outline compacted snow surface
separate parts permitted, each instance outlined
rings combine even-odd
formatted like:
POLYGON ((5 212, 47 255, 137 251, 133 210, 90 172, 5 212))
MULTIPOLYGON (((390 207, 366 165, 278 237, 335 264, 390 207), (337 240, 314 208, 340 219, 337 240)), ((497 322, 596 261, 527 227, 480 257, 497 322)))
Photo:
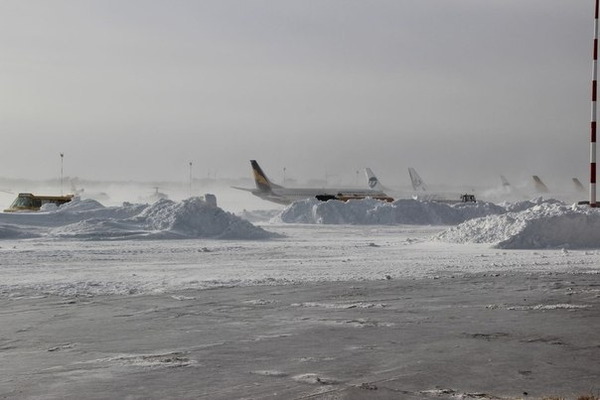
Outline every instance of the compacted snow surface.
POLYGON ((153 204, 125 204, 119 207, 105 207, 93 200, 75 201, 70 204, 36 213, 0 213, 0 265, 3 275, 0 287, 12 290, 28 288, 59 294, 106 294, 151 293, 173 289, 302 282, 427 277, 436 275, 439 271, 477 273, 492 270, 561 271, 574 269, 586 271, 595 269, 600 241, 600 216, 597 211, 585 207, 567 206, 559 202, 539 200, 501 205, 486 203, 452 205, 408 200, 388 203, 372 200, 342 202, 336 201, 320 202, 309 200, 294 203, 260 227, 195 198, 178 202, 161 200, 153 204), (526 253, 500 252, 510 248, 527 249, 557 248, 560 252, 526 253), (450 221, 463 223, 448 228, 450 221), (397 221, 411 221, 414 225, 406 225, 397 221), (586 249, 581 252, 567 253, 574 249, 586 249))
POLYGON ((405 200, 388 204, 371 200, 319 203, 309 200, 292 204, 274 217, 272 212, 253 213, 254 224, 194 198, 178 202, 162 200, 151 205, 129 204, 109 208, 93 201, 80 201, 38 213, 0 214, 0 305, 3 311, 0 327, 0 398, 29 399, 127 398, 136 399, 301 399, 372 399, 541 398, 547 395, 573 396, 598 389, 600 347, 597 332, 600 327, 600 224, 596 210, 545 200, 498 205, 486 203, 452 205, 405 200))

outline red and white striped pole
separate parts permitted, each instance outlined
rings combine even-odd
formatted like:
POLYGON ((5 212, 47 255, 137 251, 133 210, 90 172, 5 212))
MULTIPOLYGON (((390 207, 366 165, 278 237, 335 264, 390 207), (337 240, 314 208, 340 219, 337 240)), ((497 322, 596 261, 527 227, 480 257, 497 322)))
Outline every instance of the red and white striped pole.
POLYGON ((591 114, 591 132, 590 155, 590 207, 596 207, 596 104, 597 82, 597 69, 598 47, 598 28, 599 6, 600 0, 595 0, 595 7, 594 31, 593 54, 592 77, 592 91, 591 114))

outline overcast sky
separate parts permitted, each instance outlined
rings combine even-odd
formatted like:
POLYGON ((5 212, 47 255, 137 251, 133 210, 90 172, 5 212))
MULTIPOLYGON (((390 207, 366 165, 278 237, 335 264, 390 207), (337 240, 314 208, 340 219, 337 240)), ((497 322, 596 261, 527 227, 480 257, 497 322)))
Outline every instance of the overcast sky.
POLYGON ((257 159, 273 180, 281 180, 284 166, 289 177, 304 179, 332 176, 351 181, 359 168, 370 166, 387 184, 408 184, 407 167, 415 167, 428 182, 450 179, 464 182, 499 184, 500 173, 514 180, 536 175, 558 180, 576 176, 586 183, 589 160, 590 86, 593 15, 593 0, 270 0, 158 1, 104 0, 40 1, 2 0, 0 4, 0 176, 31 179, 56 177, 60 172, 60 152, 65 154, 65 175, 107 180, 187 180, 191 160, 194 176, 250 177, 249 159, 257 159))

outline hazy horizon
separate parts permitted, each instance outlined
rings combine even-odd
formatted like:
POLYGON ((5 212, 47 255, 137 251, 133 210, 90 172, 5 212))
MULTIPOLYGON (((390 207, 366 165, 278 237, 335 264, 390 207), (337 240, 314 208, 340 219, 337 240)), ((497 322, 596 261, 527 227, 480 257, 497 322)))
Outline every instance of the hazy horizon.
POLYGON ((319 2, 291 1, 7 1, 0 3, 0 42, 3 65, 0 120, 4 142, 0 149, 0 177, 49 180, 60 175, 60 153, 64 153, 64 175, 94 180, 186 181, 192 161, 194 177, 233 178, 251 176, 248 160, 256 158, 273 180, 282 181, 284 167, 288 179, 328 179, 353 182, 364 167, 371 167, 384 183, 393 186, 408 184, 407 167, 415 167, 427 181, 497 185, 500 173, 515 182, 537 174, 548 180, 565 181, 573 177, 588 181, 590 97, 593 3, 550 0, 433 0, 425 2, 414 0, 369 2, 338 0, 319 2))

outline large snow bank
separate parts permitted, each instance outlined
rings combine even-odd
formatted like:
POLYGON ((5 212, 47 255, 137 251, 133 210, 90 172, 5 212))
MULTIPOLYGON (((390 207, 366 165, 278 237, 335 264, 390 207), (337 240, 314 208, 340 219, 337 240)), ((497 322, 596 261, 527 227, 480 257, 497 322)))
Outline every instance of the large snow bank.
POLYGON ((543 197, 539 197, 534 199, 522 201, 514 202, 508 202, 500 203, 501 207, 505 208, 506 212, 517 212, 524 211, 538 205, 545 204, 551 204, 564 205, 564 203, 558 200, 554 199, 544 199, 543 197))
POLYGON ((293 203, 284 209, 274 220, 279 222, 292 223, 321 224, 387 225, 403 224, 424 225, 449 225, 458 224, 469 219, 506 212, 505 208, 488 202, 450 204, 431 201, 423 201, 403 199, 388 203, 372 199, 352 200, 345 202, 334 200, 323 202, 313 198, 293 203))
POLYGON ((188 237, 212 237, 230 239, 261 239, 275 236, 243 219, 225 211, 218 207, 213 206, 197 198, 193 198, 177 203, 167 200, 160 200, 144 210, 132 220, 136 222, 140 222, 150 229, 188 237))
POLYGON ((126 203, 118 207, 106 207, 94 200, 84 200, 76 199, 57 208, 48 209, 35 213, 0 213, 0 239, 12 239, 38 237, 53 237, 83 239, 170 238, 208 238, 231 239, 264 239, 277 236, 219 208, 208 204, 199 198, 190 198, 179 203, 166 199, 160 200, 151 205, 126 203))
POLYGON ((436 237, 441 240, 456 243, 489 243, 498 248, 507 249, 574 248, 600 248, 600 211, 586 206, 567 206, 556 202, 550 201, 541 203, 520 211, 507 213, 503 215, 495 215, 467 221, 442 233, 436 237))

